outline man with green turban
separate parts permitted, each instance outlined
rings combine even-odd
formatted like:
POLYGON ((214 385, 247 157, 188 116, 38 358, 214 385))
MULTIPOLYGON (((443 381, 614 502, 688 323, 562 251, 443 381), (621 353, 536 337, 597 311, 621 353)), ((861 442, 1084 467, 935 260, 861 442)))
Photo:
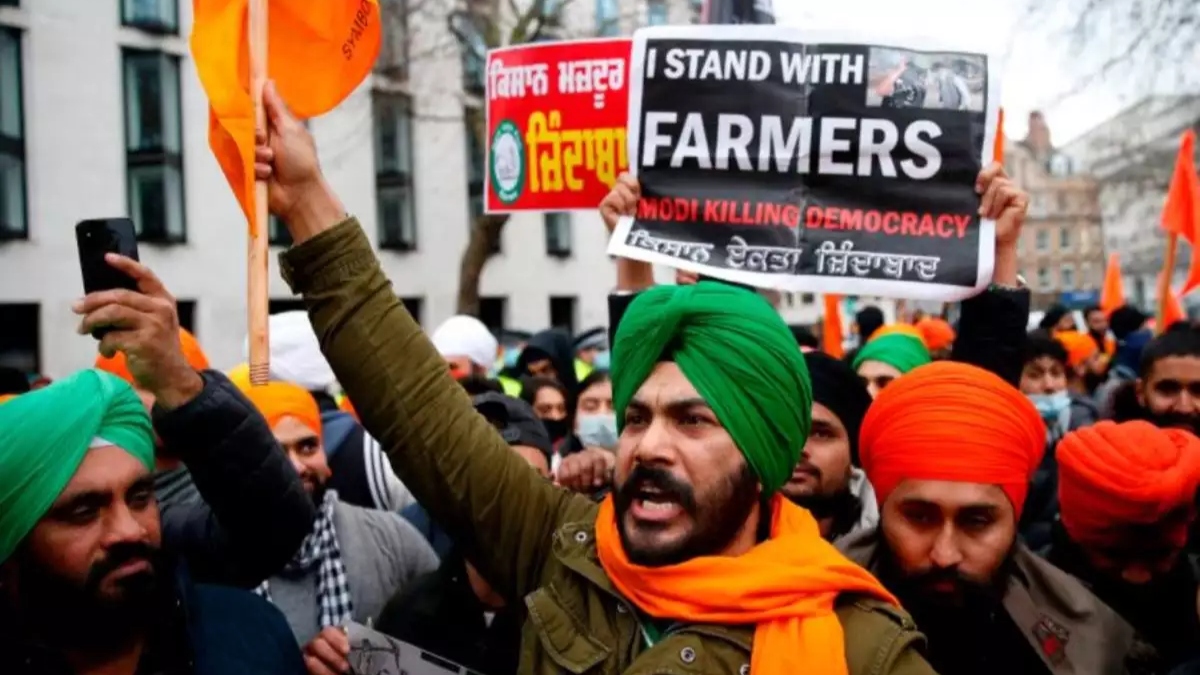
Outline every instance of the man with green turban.
POLYGON ((873 398, 892 381, 917 368, 931 362, 931 356, 922 339, 911 327, 885 327, 856 353, 852 363, 854 369, 865 383, 870 394, 873 398))
POLYGON ((153 484, 154 438, 150 418, 132 387, 112 374, 88 369, 0 405, 0 590, 0 632, 9 640, 0 652, 0 671, 8 675, 76 673, 75 667, 111 672, 274 673, 299 675, 304 671, 297 646, 283 617, 267 603, 245 591, 193 584, 186 572, 161 551, 162 535, 153 484), (176 670, 190 658, 190 670, 176 670))

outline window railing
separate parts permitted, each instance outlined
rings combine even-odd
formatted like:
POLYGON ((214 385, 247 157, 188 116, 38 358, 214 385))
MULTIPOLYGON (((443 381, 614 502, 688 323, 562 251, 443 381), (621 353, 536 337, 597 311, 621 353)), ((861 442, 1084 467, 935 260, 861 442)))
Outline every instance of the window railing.
POLYGON ((21 34, 15 29, 0 27, 0 241, 28 238, 27 205, 27 192, 24 138, 21 45, 21 34))
POLYGON ((187 240, 182 152, 182 130, 179 58, 162 52, 130 49, 123 51, 124 69, 127 190, 128 210, 141 240, 158 243, 183 243, 187 240))
POLYGON ((121 0, 121 20, 123 25, 151 33, 165 35, 171 35, 179 33, 179 23, 178 0, 121 0))

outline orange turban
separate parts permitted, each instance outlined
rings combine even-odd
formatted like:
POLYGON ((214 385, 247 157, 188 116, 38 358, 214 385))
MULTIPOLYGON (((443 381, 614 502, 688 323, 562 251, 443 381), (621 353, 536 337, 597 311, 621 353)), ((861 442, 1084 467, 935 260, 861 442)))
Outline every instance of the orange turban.
POLYGON ((358 419, 357 413, 352 403, 348 397, 343 397, 338 406, 340 410, 349 414, 357 421, 358 419))
POLYGON ((948 348, 955 341, 956 333, 948 322, 940 318, 927 317, 917 323, 916 327, 921 334, 927 348, 931 351, 936 351, 948 348))
MULTIPOLYGON (((180 340, 184 356, 188 364, 195 370, 205 370, 209 368, 209 362, 196 339, 188 330, 180 328, 180 340)), ((127 366, 125 354, 118 351, 113 358, 107 358, 102 355, 98 356, 94 368, 113 374, 129 383, 134 384, 133 377, 127 366)))
POLYGON ((318 404, 310 392, 297 385, 285 382, 273 381, 261 386, 252 386, 242 389, 243 394, 250 400, 266 420, 272 429, 285 417, 294 417, 319 436, 323 431, 318 404))
POLYGON ((882 390, 869 408, 862 425, 859 444, 861 465, 882 504, 899 483, 907 479, 949 481, 998 485, 1003 489, 1020 517, 1029 483, 1044 454, 1047 432, 1038 412, 1026 396, 994 374, 979 368, 956 362, 937 362, 914 369, 882 390))
POLYGON ((924 344, 925 338, 921 330, 917 327, 910 324, 898 323, 884 325, 871 335, 870 340, 874 340, 887 335, 894 334, 899 334, 908 335, 916 338, 924 344))
MULTIPOLYGON (((1093 426, 1074 431, 1060 440, 1056 450, 1059 469, 1059 493, 1061 520, 1070 537, 1077 543, 1113 544, 1113 527, 1133 525, 1153 525, 1180 506, 1192 506, 1200 480, 1200 441, 1192 433, 1177 429, 1161 429, 1143 420, 1120 424, 1104 421, 1093 426)), ((1187 542, 1188 522, 1181 519, 1176 530, 1166 533, 1181 547, 1187 542)))
POLYGON ((1058 340, 1066 349, 1068 356, 1068 365, 1073 368, 1083 365, 1086 361, 1099 352, 1099 348, 1095 341, 1090 335, 1076 331, 1063 331, 1055 334, 1054 339, 1058 340))
POLYGON ((5 394, 0 396, 0 405, 8 401, 16 398, 16 394, 5 394))

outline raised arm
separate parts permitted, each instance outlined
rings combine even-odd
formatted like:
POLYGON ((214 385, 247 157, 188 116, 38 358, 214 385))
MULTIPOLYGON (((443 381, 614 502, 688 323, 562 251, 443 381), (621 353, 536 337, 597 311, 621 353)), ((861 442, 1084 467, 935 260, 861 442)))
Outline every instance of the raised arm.
POLYGON ((265 96, 272 129, 269 145, 259 146, 257 171, 260 178, 269 179, 271 210, 285 221, 296 245, 282 256, 283 274, 295 292, 302 294, 323 351, 370 434, 381 443, 399 477, 440 526, 445 528, 470 560, 481 566, 490 583, 509 599, 523 596, 538 586, 544 561, 549 558, 553 532, 562 522, 593 517, 595 506, 584 497, 572 495, 549 484, 509 449, 499 432, 475 411, 467 395, 450 376, 447 367, 427 337, 399 301, 357 221, 346 217, 340 203, 320 174, 311 138, 303 125, 289 114, 271 86, 265 96))

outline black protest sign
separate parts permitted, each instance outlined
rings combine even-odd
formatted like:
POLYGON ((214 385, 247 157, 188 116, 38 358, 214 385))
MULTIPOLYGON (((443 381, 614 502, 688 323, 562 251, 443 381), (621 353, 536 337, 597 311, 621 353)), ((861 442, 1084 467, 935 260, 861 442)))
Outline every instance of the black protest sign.
POLYGON ((979 219, 975 179, 985 162, 991 162, 998 106, 996 63, 985 54, 914 42, 876 41, 779 26, 707 26, 643 28, 634 38, 630 107, 630 165, 642 184, 637 217, 623 219, 610 244, 609 253, 677 267, 732 281, 776 289, 951 300, 967 297, 991 277, 994 223, 979 219))

